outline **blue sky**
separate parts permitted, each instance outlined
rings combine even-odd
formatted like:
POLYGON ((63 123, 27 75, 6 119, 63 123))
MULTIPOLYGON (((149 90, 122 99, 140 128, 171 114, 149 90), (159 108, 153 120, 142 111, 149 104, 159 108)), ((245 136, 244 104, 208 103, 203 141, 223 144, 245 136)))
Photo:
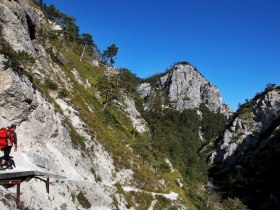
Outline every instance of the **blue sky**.
POLYGON ((115 66, 128 68, 139 77, 144 78, 164 71, 175 62, 182 61, 188 61, 198 69, 208 80, 219 88, 223 99, 235 111, 238 103, 242 103, 247 99, 251 99, 258 92, 262 92, 268 83, 280 85, 280 0, 274 0, 161 0, 108 0, 104 1, 96 0, 45 0, 48 5, 53 4, 63 12, 76 18, 80 29, 81 33, 90 33, 98 47, 103 51, 114 42, 119 47, 119 51, 116 60, 115 66))

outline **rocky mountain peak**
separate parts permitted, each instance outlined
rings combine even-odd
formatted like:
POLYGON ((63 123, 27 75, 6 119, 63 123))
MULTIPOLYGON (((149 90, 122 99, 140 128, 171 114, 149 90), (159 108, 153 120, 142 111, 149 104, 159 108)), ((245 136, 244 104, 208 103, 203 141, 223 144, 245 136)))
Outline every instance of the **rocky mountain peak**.
POLYGON ((259 141, 260 134, 264 132, 271 127, 273 122, 279 117, 280 111, 280 88, 273 88, 272 90, 264 92, 265 93, 259 95, 249 102, 240 107, 238 111, 239 114, 236 117, 230 124, 228 128, 224 132, 220 139, 216 150, 212 153, 211 157, 211 161, 215 163, 222 162, 228 166, 232 165, 238 161, 238 157, 244 156, 244 148, 248 145, 257 145, 259 141))
POLYGON ((153 84, 148 80, 138 86, 138 91, 140 95, 145 101, 147 106, 149 106, 149 102, 153 95, 155 95, 157 91, 161 91, 167 95, 171 106, 178 110, 190 109, 199 107, 200 104, 204 103, 211 110, 215 112, 219 112, 228 115, 231 113, 230 108, 226 104, 222 102, 221 94, 217 87, 212 84, 203 77, 201 73, 188 63, 183 62, 175 65, 170 70, 163 74, 157 76, 155 84, 153 84))

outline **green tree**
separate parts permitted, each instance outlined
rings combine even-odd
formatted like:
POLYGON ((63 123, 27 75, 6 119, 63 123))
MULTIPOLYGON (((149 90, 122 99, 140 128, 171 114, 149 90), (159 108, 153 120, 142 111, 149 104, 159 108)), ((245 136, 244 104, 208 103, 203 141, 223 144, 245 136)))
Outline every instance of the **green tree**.
POLYGON ((75 23, 76 19, 74 17, 68 16, 63 14, 62 17, 61 23, 62 23, 64 30, 64 34, 65 34, 69 41, 75 42, 77 39, 79 35, 79 28, 75 23))
POLYGON ((118 51, 118 47, 114 44, 110 45, 112 46, 107 47, 107 50, 104 50, 102 54, 102 60, 108 65, 113 65, 115 62, 113 58, 117 55, 118 51))
POLYGON ((96 47, 96 46, 93 40, 92 35, 91 35, 87 33, 83 33, 82 35, 81 33, 81 40, 84 46, 83 49, 80 59, 80 61, 81 61, 86 51, 89 50, 91 52, 95 51, 96 47))
POLYGON ((51 19, 55 21, 61 22, 60 21, 61 16, 62 18, 62 14, 57 10, 53 4, 49 5, 51 6, 45 8, 46 15, 51 19))
POLYGON ((102 111, 104 111, 109 104, 115 99, 117 99, 119 95, 119 91, 117 87, 116 89, 116 84, 114 80, 114 78, 105 76, 101 77, 96 85, 97 89, 100 91, 104 98, 104 99, 103 103, 102 101, 103 107, 102 111))
POLYGON ((45 13, 47 16, 49 18, 54 21, 55 21, 60 24, 61 24, 64 30, 64 34, 69 41, 76 41, 79 35, 79 27, 75 24, 76 20, 75 18, 67 15, 57 10, 53 4, 51 4, 48 8, 47 5, 44 9, 45 13))
POLYGON ((231 199, 233 198, 227 198, 227 199, 223 201, 222 206, 223 204, 223 209, 226 210, 248 210, 247 206, 242 203, 239 199, 235 197, 236 198, 231 199))
POLYGON ((44 1, 43 7, 43 11, 45 11, 47 7, 46 3, 44 1))
POLYGON ((224 129, 225 123, 226 125, 227 120, 226 116, 220 113, 216 113, 212 112, 204 103, 200 105, 199 109, 202 113, 201 130, 202 133, 204 138, 207 142, 214 138, 218 136, 220 132, 224 129))
POLYGON ((120 69, 119 68, 118 74, 116 76, 117 82, 118 80, 118 84, 117 86, 122 89, 127 93, 134 93, 136 91, 136 87, 139 81, 139 78, 129 70, 124 68, 120 69))
POLYGON ((43 8, 43 0, 33 0, 33 2, 41 8, 43 8))
POLYGON ((82 35, 81 33, 81 37, 83 44, 90 48, 93 48, 97 46, 94 44, 94 43, 92 35, 87 33, 83 33, 82 35))
POLYGON ((39 0, 39 4, 40 8, 44 9, 43 8, 43 4, 44 6, 43 1, 44 0, 39 0))
POLYGON ((269 91, 276 87, 278 85, 274 84, 269 83, 269 84, 266 85, 265 90, 265 91, 269 91))

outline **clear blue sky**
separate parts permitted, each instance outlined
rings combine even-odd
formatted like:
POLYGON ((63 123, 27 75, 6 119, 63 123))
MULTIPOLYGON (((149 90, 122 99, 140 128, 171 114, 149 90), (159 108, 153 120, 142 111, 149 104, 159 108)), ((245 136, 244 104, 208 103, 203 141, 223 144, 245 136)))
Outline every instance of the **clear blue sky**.
POLYGON ((280 85, 280 0, 163 0, 67 0, 45 0, 48 5, 52 3, 60 10, 69 15, 75 17, 82 33, 90 33, 98 47, 103 51, 114 42, 119 49, 115 65, 119 67, 124 67, 129 69, 139 77, 144 78, 164 71, 175 62, 182 61, 187 61, 194 65, 208 80, 219 88, 223 99, 235 111, 238 103, 242 103, 247 99, 251 99, 256 93, 264 90, 265 86, 269 83, 280 85))

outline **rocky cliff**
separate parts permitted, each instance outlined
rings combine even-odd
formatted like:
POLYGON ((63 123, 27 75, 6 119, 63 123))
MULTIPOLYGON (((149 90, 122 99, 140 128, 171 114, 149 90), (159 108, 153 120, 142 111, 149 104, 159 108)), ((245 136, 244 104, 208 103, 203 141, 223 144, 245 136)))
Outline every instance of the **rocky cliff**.
MULTIPOLYGON (((224 163, 229 166, 238 162, 238 157, 244 156, 244 150, 246 146, 259 145, 260 135, 269 129, 271 129, 271 127, 275 121, 279 117, 280 107, 280 92, 277 88, 269 91, 260 96, 256 99, 240 108, 240 114, 232 121, 219 139, 218 144, 216 150, 212 153, 211 158, 212 163, 224 163)), ((277 126, 272 130, 276 130, 279 128, 277 126)), ((269 134, 273 135, 273 131, 269 134)))
MULTIPOLYGON (((18 152, 12 154, 17 167, 13 171, 28 170, 36 170, 67 177, 59 180, 51 179, 51 187, 50 194, 46 193, 41 181, 35 180, 21 183, 21 208, 40 209, 140 209, 145 205, 152 208, 159 205, 158 197, 167 199, 168 205, 182 209, 186 209, 186 203, 178 199, 178 194, 171 191, 159 181, 161 177, 154 174, 154 170, 143 163, 128 144, 134 137, 130 130, 135 132, 147 132, 147 125, 137 110, 134 101, 126 95, 123 100, 114 100, 112 108, 103 112, 102 107, 102 93, 98 91, 94 85, 96 75, 101 77, 103 70, 90 62, 79 62, 80 56, 72 53, 69 45, 62 45, 65 37, 62 33, 58 35, 55 31, 61 31, 62 27, 53 27, 53 22, 49 22, 42 11, 32 1, 22 0, 1 0, 0 5, 0 62, 0 126, 4 127, 16 122, 19 145, 18 152), (60 40, 52 43, 48 37, 51 31, 60 40), (139 202, 140 196, 146 196, 150 202, 139 202), (34 61, 29 64, 25 59, 34 61), (90 71, 96 72, 91 75, 90 71)), ((15 189, 0 187, 0 209, 15 209, 14 195, 15 189)))
MULTIPOLYGON (((205 162, 198 154, 201 145, 215 137, 223 127, 226 120, 224 115, 231 116, 230 108, 222 101, 220 91, 202 76, 193 66, 184 62, 179 63, 165 73, 143 80, 129 74, 129 71, 121 71, 105 64, 93 49, 86 48, 73 19, 51 7, 51 14, 46 13, 46 8, 40 7, 40 1, 26 0, 0 0, 0 127, 6 127, 13 123, 17 124, 17 130, 19 145, 18 152, 11 153, 17 167, 12 171, 35 170, 57 175, 62 178, 51 178, 50 194, 46 194, 44 184, 36 179, 21 183, 21 198, 20 209, 91 209, 96 210, 119 209, 149 209, 201 209, 209 207, 211 194, 208 198, 203 183, 206 176, 205 162), (193 180, 193 177, 200 177, 200 180, 193 180), (150 111, 151 107, 159 110, 150 111)), ((215 151, 211 156, 212 161, 224 167, 219 169, 223 170, 235 165, 242 155, 247 152, 248 144, 261 149, 261 139, 274 139, 279 129, 279 89, 275 88, 254 100, 252 111, 245 104, 242 113, 234 119, 220 138, 215 151)), ((8 188, 0 185, 0 209, 15 209, 15 187, 8 188)), ((217 202, 210 204, 216 206, 217 202)))
MULTIPOLYGON (((112 207, 112 195, 115 191, 112 183, 114 179, 113 175, 116 171, 111 157, 99 143, 85 131, 83 127, 85 124, 79 117, 77 112, 68 104, 58 100, 62 107, 63 113, 58 113, 53 104, 47 101, 37 89, 34 89, 33 85, 28 77, 24 75, 18 74, 9 68, 5 70, 4 65, 0 66, 1 81, 0 86, 1 126, 7 126, 14 122, 18 125, 17 132, 19 139, 19 149, 17 153, 12 154, 19 169, 24 170, 37 170, 60 175, 67 177, 67 180, 62 180, 59 182, 52 182, 50 195, 44 193, 40 182, 35 181, 31 184, 23 183, 21 188, 23 193, 22 198, 24 205, 37 209, 49 209, 50 205, 53 209, 61 209, 61 206, 66 206, 70 209, 83 208, 81 204, 77 201, 77 196, 80 192, 87 198, 94 208, 104 207, 108 208, 112 207), (82 152, 74 148, 70 137, 69 130, 63 121, 65 120, 64 112, 69 114, 69 118, 74 127, 86 140, 86 148, 92 148, 91 153, 86 157, 82 155, 82 152), (102 177, 102 182, 96 182, 97 176, 102 177), (90 171, 93 167, 95 171, 95 175, 90 171), (69 199, 72 195, 73 200, 69 199)), ((44 48, 39 42, 40 37, 39 32, 46 21, 41 11, 29 5, 27 1, 4 1, 0 1, 0 11, 1 35, 11 46, 14 51, 24 51, 33 56, 36 61, 32 67, 32 72, 42 79, 55 72, 63 72, 57 65, 53 66, 50 56, 46 52, 44 48)), ((3 202, 7 204, 6 208, 13 208, 13 201, 4 199, 3 202)), ((7 60, 4 55, 0 55, 0 60, 3 61, 7 60)), ((1 191, 7 193, 2 187, 1 191)))
POLYGON ((138 90, 139 94, 145 101, 147 108, 157 92, 161 92, 168 97, 167 98, 165 106, 170 106, 175 108, 181 111, 185 109, 190 109, 197 108, 203 103, 212 111, 222 113, 229 116, 231 112, 229 107, 224 103, 222 101, 221 95, 217 87, 216 87, 208 81, 193 67, 187 63, 180 63, 175 65, 172 69, 163 74, 157 76, 157 78, 150 78, 154 81, 149 83, 149 80, 139 85, 138 90))
POLYGON ((216 143, 215 151, 211 154, 210 159, 212 163, 216 166, 212 171, 212 176, 214 177, 214 181, 226 191, 231 191, 227 195, 240 197, 251 209, 278 209, 280 199, 279 194, 279 183, 278 179, 279 175, 278 164, 275 160, 279 158, 280 103, 280 87, 269 87, 263 93, 259 94, 253 99, 249 101, 240 107, 235 118, 230 122, 228 126, 218 139, 216 143))

